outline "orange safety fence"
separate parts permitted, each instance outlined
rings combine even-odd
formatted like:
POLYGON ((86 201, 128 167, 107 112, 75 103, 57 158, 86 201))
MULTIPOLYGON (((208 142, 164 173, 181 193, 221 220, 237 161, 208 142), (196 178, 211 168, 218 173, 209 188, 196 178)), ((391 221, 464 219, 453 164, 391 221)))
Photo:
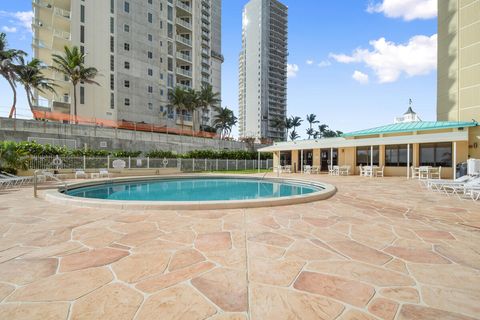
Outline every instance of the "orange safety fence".
POLYGON ((212 132, 185 130, 164 126, 162 126, 140 122, 124 121, 126 120, 117 121, 105 119, 82 117, 84 116, 77 116, 76 118, 72 115, 63 113, 38 110, 34 110, 33 113, 36 120, 48 120, 74 124, 115 128, 127 130, 162 133, 180 135, 208 138, 218 138, 217 134, 212 132))

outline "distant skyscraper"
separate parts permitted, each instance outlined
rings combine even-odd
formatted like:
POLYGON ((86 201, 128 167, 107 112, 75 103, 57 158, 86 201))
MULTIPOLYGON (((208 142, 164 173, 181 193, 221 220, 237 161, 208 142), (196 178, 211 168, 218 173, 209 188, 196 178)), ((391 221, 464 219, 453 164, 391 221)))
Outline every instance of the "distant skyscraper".
MULTIPOLYGON (((192 127, 192 115, 184 110, 177 110, 169 103, 168 92, 177 86, 198 90, 205 85, 213 85, 213 92, 221 92, 221 66, 223 59, 221 52, 221 0, 54 0, 32 0, 34 13, 33 27, 34 31, 33 46, 34 56, 47 64, 53 64, 51 54, 62 54, 64 46, 76 46, 86 53, 86 65, 99 69, 99 76, 95 79, 101 86, 79 84, 77 91, 78 117, 119 121, 123 120, 150 123, 171 127, 192 127)), ((46 99, 48 108, 54 112, 72 114, 73 89, 63 75, 48 71, 47 76, 56 80, 58 85, 56 94, 42 94, 36 91, 34 96, 46 99)), ((201 115, 202 123, 211 124, 213 111, 204 110, 201 115)))
POLYGON ((287 7, 276 0, 252 0, 245 5, 243 12, 242 33, 242 48, 239 61, 239 131, 241 137, 253 137, 280 140, 286 140, 285 130, 272 127, 273 118, 286 118, 287 106, 287 58, 288 54, 287 41, 287 7))

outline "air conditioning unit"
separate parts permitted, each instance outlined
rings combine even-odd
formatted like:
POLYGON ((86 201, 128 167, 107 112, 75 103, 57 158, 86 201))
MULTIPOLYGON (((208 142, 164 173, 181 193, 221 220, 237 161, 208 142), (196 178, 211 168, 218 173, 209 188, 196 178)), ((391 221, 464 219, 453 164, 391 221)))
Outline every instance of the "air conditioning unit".
POLYGON ((470 175, 479 175, 480 173, 480 159, 468 159, 467 162, 467 174, 470 175))
POLYGON ((100 144, 100 148, 107 148, 107 142, 105 141, 101 141, 100 144))

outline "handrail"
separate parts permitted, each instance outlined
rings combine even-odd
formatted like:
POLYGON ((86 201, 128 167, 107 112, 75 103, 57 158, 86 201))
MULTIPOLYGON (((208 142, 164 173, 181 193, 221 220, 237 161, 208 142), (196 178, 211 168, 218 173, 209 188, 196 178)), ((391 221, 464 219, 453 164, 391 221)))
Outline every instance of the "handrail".
MULTIPOLYGON (((275 167, 273 167, 267 168, 268 171, 264 173, 264 174, 261 179, 261 180, 265 180, 264 179, 268 173, 270 173, 269 169, 270 170, 273 170, 274 168, 275 167)), ((277 169, 277 177, 279 177, 279 172, 277 169)))
MULTIPOLYGON (((43 170, 35 170, 34 173, 33 177, 33 181, 34 197, 37 198, 38 196, 38 176, 39 172, 45 171, 43 170)), ((63 192, 68 191, 68 183, 55 176, 53 173, 50 177, 58 182, 63 183, 63 188, 64 186, 63 192)))

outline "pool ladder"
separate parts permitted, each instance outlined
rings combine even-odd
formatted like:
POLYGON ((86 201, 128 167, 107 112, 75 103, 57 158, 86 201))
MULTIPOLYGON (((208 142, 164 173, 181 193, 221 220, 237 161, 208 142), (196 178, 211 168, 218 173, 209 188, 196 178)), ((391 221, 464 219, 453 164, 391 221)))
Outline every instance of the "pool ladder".
MULTIPOLYGON (((264 174, 261 179, 262 180, 265 178, 268 173, 270 173, 269 169, 270 170, 272 170, 275 168, 271 167, 267 169, 268 171, 264 173, 264 174)), ((277 171, 277 177, 279 177, 279 171, 277 171)))

